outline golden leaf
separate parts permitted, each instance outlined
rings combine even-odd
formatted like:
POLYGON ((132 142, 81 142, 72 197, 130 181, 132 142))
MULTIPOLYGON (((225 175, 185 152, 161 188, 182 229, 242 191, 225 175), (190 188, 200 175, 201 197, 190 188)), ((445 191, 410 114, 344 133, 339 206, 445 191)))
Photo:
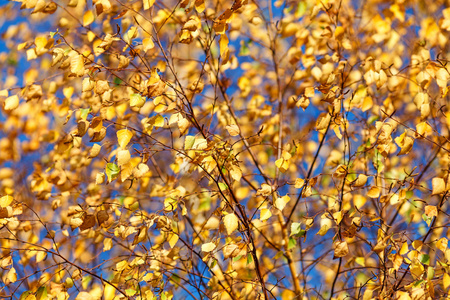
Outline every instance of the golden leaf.
POLYGON ((374 186, 372 186, 367 193, 367 196, 371 198, 378 198, 380 195, 380 189, 378 187, 374 186))
POLYGON ((226 129, 231 136, 236 136, 240 134, 240 130, 238 126, 235 124, 231 124, 233 125, 228 125, 227 124, 226 129))
POLYGON ((12 196, 8 195, 1 197, 0 200, 0 207, 5 208, 5 207, 10 206, 10 205, 14 199, 13 198, 12 196))
POLYGON ((117 135, 119 146, 123 149, 127 146, 133 136, 133 134, 130 130, 126 129, 124 129, 117 131, 117 135))
POLYGON ((436 195, 444 193, 446 191, 446 187, 445 182, 443 178, 436 177, 432 179, 432 195, 436 195))
POLYGON ((117 163, 119 167, 124 165, 128 163, 129 162, 131 158, 130 153, 129 151, 125 149, 126 150, 119 150, 117 154, 117 163))
POLYGON ((265 221, 269 219, 272 215, 271 211, 269 210, 271 209, 263 208, 265 209, 261 209, 260 214, 260 221, 265 221))
POLYGON ((228 235, 230 235, 238 228, 239 222, 238 218, 237 217, 234 213, 232 213, 224 216, 223 219, 224 225, 226 229, 228 235))
POLYGON ((334 257, 332 258, 338 258, 346 256, 349 252, 348 246, 347 242, 343 241, 336 241, 335 245, 334 246, 334 257))
POLYGON ((155 0, 143 0, 143 9, 146 10, 150 9, 154 4, 155 2, 155 0))
POLYGON ((444 254, 448 247, 448 239, 444 237, 440 239, 436 242, 436 248, 443 252, 444 254))
POLYGON ((262 184, 260 189, 258 189, 257 194, 257 195, 268 196, 272 193, 272 187, 269 185, 265 183, 262 184))
POLYGON ((206 243, 202 245, 201 250, 204 252, 209 252, 213 251, 216 247, 215 243, 211 242, 207 243, 206 243))
POLYGON ((19 105, 19 99, 17 95, 14 95, 7 98, 6 99, 4 105, 4 109, 8 111, 16 109, 19 105))
POLYGON ((444 288, 447 289, 448 289, 448 288, 450 285, 450 275, 447 274, 449 273, 444 273, 442 281, 443 283, 444 288))
POLYGON ((87 10, 83 16, 83 26, 87 26, 91 24, 93 22, 94 22, 95 17, 93 12, 90 10, 88 10, 88 12, 87 10))
POLYGON ((70 63, 70 69, 73 74, 79 77, 84 76, 85 70, 84 63, 84 59, 82 55, 76 54, 71 58, 70 63))

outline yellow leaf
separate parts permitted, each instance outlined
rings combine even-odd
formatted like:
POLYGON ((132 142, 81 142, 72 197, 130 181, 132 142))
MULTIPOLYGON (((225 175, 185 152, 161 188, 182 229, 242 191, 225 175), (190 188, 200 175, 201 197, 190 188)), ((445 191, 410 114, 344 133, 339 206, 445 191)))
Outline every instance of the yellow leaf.
POLYGON ((339 225, 343 218, 343 216, 342 211, 337 212, 333 213, 333 218, 335 221, 337 225, 339 225))
POLYGON ((396 294, 395 299, 398 300, 411 300, 411 298, 408 292, 401 291, 397 291, 396 294))
POLYGON ((345 177, 348 173, 347 166, 345 165, 339 165, 333 175, 333 176, 338 178, 345 177))
POLYGON ((91 24, 94 20, 95 16, 94 18, 94 13, 90 10, 88 10, 83 16, 83 26, 87 26, 91 24))
POLYGON ((361 109, 364 112, 372 108, 373 104, 373 102, 372 97, 369 96, 364 98, 363 103, 361 109))
POLYGON ((124 165, 129 162, 131 158, 130 153, 127 149, 118 151, 117 156, 117 163, 119 167, 124 165))
POLYGON ((322 225, 319 231, 316 235, 324 236, 330 228, 327 224, 323 224, 325 225, 322 225))
POLYGON ((271 194, 272 192, 272 187, 269 185, 265 183, 262 184, 260 189, 258 189, 257 194, 258 195, 267 196, 271 194))
POLYGON ((195 0, 195 8, 197 12, 197 13, 201 14, 205 9, 206 8, 204 0, 195 0))
POLYGON ((19 99, 17 95, 15 95, 8 97, 5 101, 4 105, 4 109, 7 110, 12 110, 16 109, 19 105, 19 99))
POLYGON ((8 206, 12 203, 13 199, 13 197, 9 195, 7 195, 0 198, 0 207, 4 208, 8 206))
POLYGON ((96 185, 102 184, 104 182, 105 178, 105 173, 102 172, 98 172, 96 175, 96 185))
POLYGON ((226 126, 226 128, 228 132, 231 136, 235 136, 239 135, 240 131, 238 126, 235 124, 230 125, 226 126))
POLYGON ((149 169, 148 165, 144 164, 145 163, 140 163, 133 171, 133 176, 136 178, 140 178, 146 174, 149 170, 149 169))
POLYGON ((323 113, 317 118, 316 125, 316 130, 322 130, 327 128, 330 122, 331 118, 331 117, 329 113, 323 113))
POLYGON ((14 283, 17 279, 17 275, 16 271, 14 267, 10 267, 12 268, 7 272, 6 277, 6 279, 4 283, 7 285, 11 283, 14 283))
POLYGON ((411 264, 410 267, 411 274, 413 277, 413 278, 417 280, 417 279, 421 278, 422 275, 424 271, 424 268, 422 264, 416 259, 414 259, 411 264))
POLYGON ((310 102, 310 99, 304 96, 303 96, 299 98, 296 104, 297 107, 301 107, 305 112, 305 109, 309 106, 310 102))
POLYGON ((238 227, 239 221, 237 216, 233 213, 232 213, 223 217, 224 225, 226 229, 228 235, 231 235, 238 227))
POLYGON ((446 249, 447 251, 448 243, 448 239, 444 237, 440 239, 436 242, 436 248, 445 253, 446 249))
POLYGON ((131 139, 133 135, 134 134, 130 131, 126 129, 122 129, 122 130, 117 131, 117 135, 119 146, 123 149, 127 146, 131 139))
POLYGON ((143 0, 143 6, 144 10, 147 10, 153 6, 155 2, 155 0, 143 0))
POLYGON ((180 133, 180 135, 185 135, 183 134, 187 133, 187 129, 188 129, 190 125, 190 121, 188 119, 184 118, 181 119, 177 121, 177 125, 179 129, 180 133))
POLYGON ((112 239, 110 238, 105 238, 103 241, 103 251, 109 251, 112 247, 113 246, 112 239))
POLYGON ((290 197, 286 195, 282 197, 278 197, 275 201, 274 205, 278 210, 282 211, 286 205, 290 200, 290 197))
POLYGON ((446 188, 445 182, 443 178, 436 177, 432 179, 432 195, 437 195, 445 192, 446 188))
POLYGON ((426 122, 422 122, 416 125, 416 127, 417 135, 416 133, 416 138, 422 138, 427 136, 433 132, 433 130, 430 125, 429 126, 426 122))
POLYGON ((438 213, 437 208, 436 206, 428 205, 426 206, 425 207, 425 215, 427 215, 429 217, 437 217, 438 213))
POLYGON ((399 252, 400 255, 404 255, 405 254, 409 251, 407 242, 404 242, 402 245, 402 246, 399 252))
POLYGON ((36 263, 38 263, 42 261, 46 258, 47 254, 45 251, 38 251, 36 255, 36 263))
POLYGON ((84 59, 82 55, 76 54, 71 58, 70 63, 70 69, 72 73, 79 77, 84 76, 85 70, 84 63, 84 59))
POLYGON ((116 293, 116 289, 111 285, 107 283, 106 282, 104 289, 103 295, 105 300, 113 300, 115 297, 116 293))
POLYGON ((146 99, 139 94, 135 93, 134 93, 130 95, 130 107, 135 107, 139 108, 143 107, 146 101, 146 99))
POLYGON ((340 26, 337 26, 334 33, 336 39, 338 40, 342 40, 342 39, 344 35, 345 31, 344 27, 340 26))
POLYGON ((289 167, 289 160, 285 160, 284 158, 281 158, 277 160, 276 159, 275 164, 282 173, 286 172, 286 171, 289 167))
POLYGON ((413 248, 417 250, 418 251, 420 251, 421 250, 423 246, 423 242, 419 240, 414 240, 412 243, 413 248))
POLYGON ((367 193, 367 196, 371 198, 378 198, 380 195, 380 189, 378 187, 374 186, 372 186, 367 193))
POLYGON ((450 285, 450 275, 449 275, 446 273, 444 273, 443 278, 443 285, 445 289, 449 289, 448 288, 450 285))
POLYGON ((304 92, 304 95, 307 97, 313 97, 315 94, 315 88, 313 87, 307 87, 304 92))
POLYGON ((94 144, 90 150, 89 154, 89 158, 95 158, 100 153, 101 149, 101 145, 99 144, 94 144))
POLYGON ((145 296, 146 297, 142 299, 149 300, 153 300, 154 298, 153 292, 151 290, 147 290, 149 291, 146 291, 145 296))
POLYGON ((212 242, 207 243, 203 244, 201 248, 203 252, 209 252, 213 251, 216 247, 216 245, 212 242))
POLYGON ((263 208, 265 209, 261 209, 260 214, 260 221, 264 221, 269 219, 272 215, 271 211, 270 210, 270 209, 263 208))
POLYGON ((173 248, 179 239, 179 238, 178 234, 173 233, 173 235, 172 233, 168 241, 171 248, 173 248))
POLYGON ((220 34, 220 39, 219 43, 220 49, 220 55, 223 61, 228 61, 229 50, 228 48, 229 40, 226 34, 222 34, 221 36, 220 34))
POLYGON ((236 181, 240 181, 240 180, 242 177, 242 172, 238 166, 233 165, 231 168, 230 173, 231 177, 236 181))
POLYGON ((398 271, 403 262, 403 257, 399 254, 397 253, 392 256, 393 268, 397 271, 398 271))
POLYGON ((343 241, 337 241, 334 246, 335 246, 334 257, 334 258, 338 258, 346 256, 349 252, 349 251, 348 247, 347 242, 343 241))
POLYGON ((411 150, 413 146, 415 140, 405 134, 407 133, 405 130, 405 132, 395 139, 396 144, 401 148, 400 152, 396 155, 401 155, 408 154, 411 150))
POLYGON ((365 258, 363 257, 356 257, 355 260, 355 262, 361 266, 365 267, 365 258))
MULTIPOLYGON (((146 53, 149 50, 154 48, 154 42, 153 42, 152 38, 146 38, 142 40, 143 48, 143 49, 146 53)), ((144 4, 145 2, 147 0, 144 0, 144 4)))
POLYGON ((294 187, 298 189, 302 188, 304 184, 305 180, 300 178, 297 178, 295 181, 295 185, 294 187))
POLYGON ((196 138, 192 147, 192 149, 201 150, 203 150, 207 148, 207 140, 203 138, 198 138, 197 140, 196 138))
POLYGON ((360 187, 365 185, 367 181, 367 177, 368 178, 365 174, 361 174, 357 176, 359 177, 354 181, 352 185, 355 187, 360 187))

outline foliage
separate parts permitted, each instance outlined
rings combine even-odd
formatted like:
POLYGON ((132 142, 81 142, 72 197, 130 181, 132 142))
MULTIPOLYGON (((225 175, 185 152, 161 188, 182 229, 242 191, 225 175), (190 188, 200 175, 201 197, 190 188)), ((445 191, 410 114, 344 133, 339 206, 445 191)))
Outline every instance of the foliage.
POLYGON ((21 0, 0 6, 3 20, 0 93, 0 246, 0 297, 18 299, 263 299, 425 299, 448 296, 450 277, 448 241, 450 174, 449 52, 450 11, 445 1, 325 0, 282 1, 156 0, 21 0))

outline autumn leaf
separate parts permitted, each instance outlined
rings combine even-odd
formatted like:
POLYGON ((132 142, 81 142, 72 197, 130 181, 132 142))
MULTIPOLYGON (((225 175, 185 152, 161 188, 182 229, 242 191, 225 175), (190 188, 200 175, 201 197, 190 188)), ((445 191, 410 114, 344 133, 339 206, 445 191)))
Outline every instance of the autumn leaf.
POLYGON ((84 76, 85 72, 84 61, 83 55, 78 54, 74 54, 71 59, 70 62, 70 69, 71 71, 74 75, 79 77, 84 76))
POLYGON ((17 95, 14 95, 7 98, 6 99, 4 103, 4 109, 8 111, 16 109, 19 105, 19 99, 17 95))
POLYGON ((226 128, 228 132, 231 136, 236 136, 240 134, 240 131, 238 126, 234 124, 232 125, 230 125, 226 126, 226 128))
POLYGON ((224 216, 223 219, 224 225, 226 229, 228 235, 230 235, 238 228, 239 222, 238 218, 237 217, 234 213, 232 213, 224 216))
POLYGON ((203 244, 201 248, 203 252, 212 252, 216 247, 216 245, 212 242, 207 243, 203 244))
POLYGON ((133 136, 133 133, 127 129, 124 129, 117 131, 117 137, 119 145, 123 150, 128 144, 133 136))
POLYGON ((436 177, 432 179, 432 195, 437 195, 445 192, 446 190, 446 186, 443 178, 436 177))
POLYGON ((337 258, 344 257, 348 255, 349 251, 347 242, 343 241, 338 241, 335 243, 334 254, 333 259, 337 258))
POLYGON ((116 164, 112 163, 108 163, 106 166, 105 172, 108 178, 108 182, 110 182, 112 181, 119 175, 120 171, 119 167, 116 164))

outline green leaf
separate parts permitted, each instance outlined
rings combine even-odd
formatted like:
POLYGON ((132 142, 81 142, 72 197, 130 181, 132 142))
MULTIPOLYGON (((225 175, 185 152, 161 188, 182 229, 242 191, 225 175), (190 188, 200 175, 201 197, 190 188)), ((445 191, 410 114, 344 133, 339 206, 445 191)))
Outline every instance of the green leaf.
POLYGON ((233 262, 236 262, 242 258, 242 255, 239 255, 233 258, 233 262))
POLYGON ((139 94, 135 93, 130 95, 130 107, 135 107, 140 108, 145 105, 146 99, 139 94))
POLYGON ((117 86, 119 86, 123 81, 120 79, 116 77, 115 77, 113 81, 113 83, 117 86))
POLYGON ((30 291, 26 291, 22 293, 19 299, 20 300, 25 300, 28 296, 32 294, 32 292, 30 291))
POLYGON ((291 225, 291 232, 290 236, 295 236, 293 235, 297 236, 301 233, 302 229, 301 231, 301 223, 297 222, 293 222, 291 225))
POLYGON ((429 265, 430 261, 430 256, 427 254, 420 254, 419 257, 419 261, 423 264, 429 265))
POLYGON ((118 175, 120 171, 120 169, 116 164, 112 163, 108 163, 106 166, 106 167, 105 171, 108 178, 108 182, 110 182, 115 179, 118 175))
POLYGON ((228 189, 228 186, 224 183, 220 182, 219 184, 218 182, 218 185, 221 191, 223 191, 228 189))
POLYGON ((433 218, 426 215, 427 214, 422 214, 422 219, 426 222, 429 227, 431 223, 433 218))
POLYGON ((40 286, 36 293, 36 299, 39 300, 46 300, 47 298, 47 288, 45 286, 41 286, 41 288, 40 286))
POLYGON ((170 281, 178 284, 179 285, 181 281, 180 277, 176 274, 172 274, 171 278, 170 276, 170 281))
POLYGON ((86 120, 89 113, 90 113, 91 109, 92 108, 88 108, 84 109, 80 109, 81 114, 80 115, 81 119, 86 120))
POLYGON ((247 256, 247 265, 251 264, 252 262, 253 264, 253 258, 251 253, 248 253, 247 256))
POLYGON ((300 1, 302 2, 298 2, 300 3, 298 4, 296 13, 297 17, 302 17, 305 13, 307 8, 306 3, 305 1, 300 1))
POLYGON ((187 150, 192 149, 193 146, 195 142, 195 137, 193 136, 186 136, 185 139, 184 149, 187 150))
POLYGON ((288 250, 289 250, 293 249, 296 245, 297 243, 295 239, 291 237, 290 236, 288 243, 288 250))
POLYGON ((130 289, 126 289, 125 291, 128 297, 129 296, 134 296, 136 294, 136 290, 132 288, 128 288, 130 289))

